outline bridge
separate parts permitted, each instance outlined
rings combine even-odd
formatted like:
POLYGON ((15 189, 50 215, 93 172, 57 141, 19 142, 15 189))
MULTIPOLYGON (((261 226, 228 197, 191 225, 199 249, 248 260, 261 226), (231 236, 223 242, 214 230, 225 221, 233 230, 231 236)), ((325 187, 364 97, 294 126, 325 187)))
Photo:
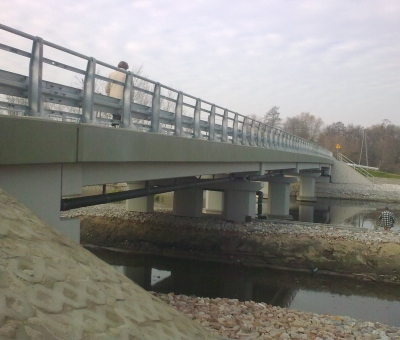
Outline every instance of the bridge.
POLYGON ((269 216, 287 217, 289 210, 289 184, 300 179, 300 200, 313 201, 315 181, 363 181, 360 175, 354 174, 333 158, 332 153, 311 142, 233 111, 133 73, 42 39, 0 24, 5 43, 0 43, 0 133, 2 140, 0 147, 0 187, 23 203, 47 223, 79 242, 79 220, 61 220, 59 211, 127 198, 127 210, 148 212, 153 210, 154 194, 174 190, 174 215, 201 217, 203 205, 203 192, 206 191, 206 205, 223 204, 223 218, 232 221, 241 221, 255 216, 256 194, 268 181, 269 216), (125 193, 107 194, 86 198, 79 198, 83 186, 127 182, 129 190, 125 193), (122 94, 120 98, 106 96, 103 89, 108 84, 119 86, 122 94), (107 72, 118 71, 125 75, 125 82, 113 80, 102 74, 106 68, 107 72))

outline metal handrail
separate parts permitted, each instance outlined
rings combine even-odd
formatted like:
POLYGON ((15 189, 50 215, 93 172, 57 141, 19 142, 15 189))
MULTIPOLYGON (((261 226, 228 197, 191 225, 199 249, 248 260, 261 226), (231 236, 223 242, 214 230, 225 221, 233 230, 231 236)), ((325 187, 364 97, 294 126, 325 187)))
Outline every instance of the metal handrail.
POLYGON ((0 24, 0 29, 32 41, 32 51, 28 52, 0 43, 0 49, 30 59, 28 76, 9 72, 0 68, 0 95, 26 99, 26 102, 12 103, 0 100, 0 113, 7 114, 24 111, 23 115, 89 124, 98 124, 146 131, 244 145, 315 155, 332 158, 332 153, 312 142, 248 117, 149 79, 98 60, 4 25, 0 24), (71 72, 75 75, 84 75, 82 87, 62 85, 42 78, 44 64, 71 72), (87 64, 86 71, 76 67, 44 56, 44 45, 67 54, 85 60, 87 64), (111 82, 123 86, 123 98, 116 99, 95 92, 95 81, 111 82), (97 64, 126 74, 125 84, 112 80, 96 73, 97 64), (137 97, 147 97, 147 102, 137 97))
POLYGON ((360 166, 355 163, 345 156, 343 154, 339 153, 338 156, 338 160, 343 162, 354 169, 355 170, 372 181, 374 184, 374 176, 363 167, 360 166))

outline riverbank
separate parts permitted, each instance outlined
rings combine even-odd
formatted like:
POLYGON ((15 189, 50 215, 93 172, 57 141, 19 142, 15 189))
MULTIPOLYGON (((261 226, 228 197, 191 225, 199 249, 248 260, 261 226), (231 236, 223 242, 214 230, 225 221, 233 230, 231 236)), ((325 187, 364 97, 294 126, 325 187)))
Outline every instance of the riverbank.
POLYGON ((273 267, 307 271, 317 267, 321 273, 356 277, 371 280, 391 282, 400 282, 400 233, 351 228, 337 227, 318 224, 309 224, 294 222, 256 220, 246 223, 238 223, 223 221, 219 215, 205 215, 200 219, 174 216, 171 211, 157 211, 153 213, 139 213, 126 211, 124 206, 117 204, 106 204, 106 205, 76 209, 64 215, 71 217, 78 217, 81 221, 81 243, 92 245, 166 256, 191 258, 232 263, 238 263, 249 266, 273 267))
MULTIPOLYGON (((366 280, 399 282, 400 246, 400 234, 392 232, 331 227, 322 225, 275 221, 254 221, 242 224, 223 221, 219 216, 207 215, 200 219, 176 217, 166 211, 157 211, 153 213, 140 213, 128 212, 119 204, 108 204, 97 207, 84 208, 64 213, 67 217, 79 217, 82 223, 81 238, 83 243, 94 244, 146 253, 156 253, 162 255, 213 259, 238 264, 281 267, 302 270, 318 267, 318 272, 352 276, 366 280)), ((400 329, 365 320, 359 321, 343 316, 322 315, 297 311, 249 301, 180 296, 154 293, 163 300, 217 334, 235 339, 400 339, 400 329)), ((400 201, 398 184, 377 184, 369 186, 318 184, 315 189, 318 197, 357 199, 368 199, 388 204, 400 201)))
MULTIPOLYGON (((373 183, 365 185, 366 184, 344 184, 322 183, 316 183, 315 188, 315 196, 322 198, 349 199, 350 200, 361 200, 374 201, 386 203, 400 203, 400 180, 395 179, 375 178, 373 183)), ((300 189, 300 183, 299 182, 291 184, 291 196, 297 196, 300 189)))
POLYGON ((266 340, 279 339, 289 339, 330 340, 342 339, 355 340, 371 340, 375 339, 388 340, 400 339, 400 328, 387 326, 377 322, 363 321, 344 316, 338 316, 326 315, 304 312, 286 308, 277 307, 252 301, 239 301, 235 299, 211 299, 204 297, 190 297, 182 295, 152 293, 157 297, 197 322, 212 332, 225 338, 236 339, 262 339, 266 340))

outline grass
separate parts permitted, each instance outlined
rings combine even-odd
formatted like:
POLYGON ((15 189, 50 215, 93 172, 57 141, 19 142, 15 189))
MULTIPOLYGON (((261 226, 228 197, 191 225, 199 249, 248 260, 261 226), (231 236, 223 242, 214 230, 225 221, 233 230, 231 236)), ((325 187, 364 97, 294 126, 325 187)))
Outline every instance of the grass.
POLYGON ((373 176, 379 178, 387 178, 400 179, 400 175, 396 174, 393 174, 380 171, 372 170, 368 170, 369 173, 373 176))

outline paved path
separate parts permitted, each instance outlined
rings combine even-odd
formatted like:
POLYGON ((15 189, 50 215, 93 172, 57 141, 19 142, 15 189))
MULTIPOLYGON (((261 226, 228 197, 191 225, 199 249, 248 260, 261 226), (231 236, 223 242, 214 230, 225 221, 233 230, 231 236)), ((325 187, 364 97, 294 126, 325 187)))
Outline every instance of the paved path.
POLYGON ((207 331, 199 325, 141 288, 79 245, 43 223, 30 211, 0 189, 0 340, 19 339, 73 340, 84 339, 168 340, 221 339, 207 331))

